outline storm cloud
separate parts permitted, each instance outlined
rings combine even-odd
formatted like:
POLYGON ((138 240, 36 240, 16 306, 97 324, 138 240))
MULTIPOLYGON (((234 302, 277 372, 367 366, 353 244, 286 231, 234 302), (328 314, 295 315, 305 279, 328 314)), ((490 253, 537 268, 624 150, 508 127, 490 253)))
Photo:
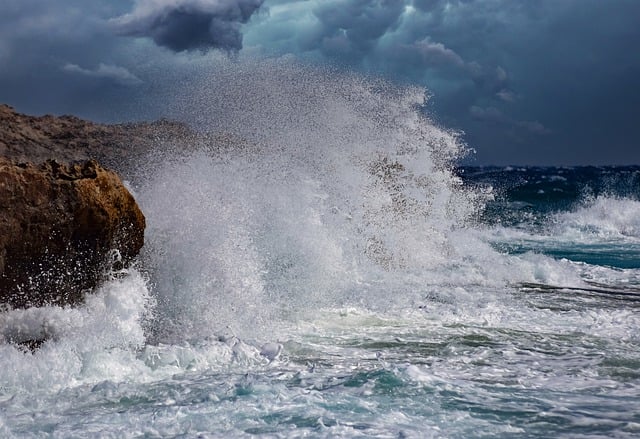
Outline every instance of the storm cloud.
POLYGON ((542 0, 533 2, 526 0, 266 0, 269 17, 256 20, 244 35, 247 46, 262 47, 266 52, 292 53, 325 62, 334 62, 348 67, 426 86, 432 92, 431 113, 445 125, 464 131, 468 142, 478 151, 477 158, 483 162, 502 163, 613 163, 640 162, 640 152, 629 134, 635 130, 631 115, 640 103, 640 57, 631 55, 640 42, 640 27, 636 24, 640 13, 640 2, 633 0, 542 0))
POLYGON ((116 32, 122 35, 138 37, 149 37, 157 44, 175 51, 220 49, 227 51, 237 51, 242 49, 242 36, 239 25, 247 22, 252 15, 262 4, 264 0, 138 0, 132 12, 110 20, 116 32))
POLYGON ((141 83, 142 81, 136 76, 123 67, 100 63, 98 67, 92 70, 80 67, 79 65, 69 63, 64 66, 63 70, 85 76, 99 78, 107 79, 122 85, 136 85, 141 83))

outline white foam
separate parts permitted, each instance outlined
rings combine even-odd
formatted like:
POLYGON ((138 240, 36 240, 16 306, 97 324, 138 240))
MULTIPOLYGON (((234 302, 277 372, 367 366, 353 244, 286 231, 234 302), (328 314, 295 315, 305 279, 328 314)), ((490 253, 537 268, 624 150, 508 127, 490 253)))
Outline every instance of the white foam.
POLYGON ((640 201, 626 198, 599 196, 594 199, 590 199, 582 206, 571 212, 558 213, 553 217, 554 229, 561 234, 570 235, 576 239, 583 239, 592 235, 600 239, 615 238, 633 239, 635 241, 640 239, 640 201))
POLYGON ((188 151, 155 152, 145 180, 135 188, 148 220, 146 263, 151 268, 154 294, 158 297, 158 340, 206 337, 228 329, 245 340, 263 331, 274 331, 275 323, 302 310, 341 303, 386 301, 380 282, 403 287, 406 277, 414 276, 417 283, 453 283, 471 276, 476 283, 480 261, 468 263, 472 254, 496 252, 463 230, 485 195, 466 190, 447 168, 465 150, 455 133, 440 128, 421 113, 427 91, 419 88, 395 86, 382 81, 314 69, 283 60, 215 65, 212 72, 178 88, 171 112, 207 131, 222 131, 242 140, 234 146, 206 143, 188 151), (457 272, 450 272, 453 265, 463 267, 457 272))
POLYGON ((41 347, 33 353, 12 344, 0 344, 0 361, 6 372, 2 374, 1 385, 5 388, 47 389, 54 390, 88 380, 101 379, 105 376, 111 376, 115 379, 122 379, 130 374, 136 375, 135 350, 144 344, 143 320, 149 308, 149 297, 144 278, 134 270, 122 278, 109 281, 93 295, 87 297, 85 305, 75 308, 48 307, 9 311, 0 315, 0 328, 5 340, 17 342, 46 339, 41 347))
MULTIPOLYGON (((450 164, 466 150, 455 132, 442 129, 422 113, 426 91, 337 72, 304 67, 285 59, 229 63, 219 60, 179 86, 167 100, 167 115, 194 123, 201 131, 228 134, 183 148, 155 151, 141 171, 146 177, 134 187, 148 219, 145 265, 151 270, 152 291, 158 302, 151 340, 168 344, 192 341, 229 332, 246 341, 270 335, 269 342, 277 340, 282 322, 294 321, 310 309, 360 305, 373 310, 410 308, 428 296, 444 301, 477 303, 523 282, 584 287, 583 266, 533 253, 503 255, 490 245, 497 232, 475 227, 472 221, 491 191, 471 192, 449 171, 450 164)), ((502 229, 508 240, 514 232, 531 239, 531 232, 502 229)))

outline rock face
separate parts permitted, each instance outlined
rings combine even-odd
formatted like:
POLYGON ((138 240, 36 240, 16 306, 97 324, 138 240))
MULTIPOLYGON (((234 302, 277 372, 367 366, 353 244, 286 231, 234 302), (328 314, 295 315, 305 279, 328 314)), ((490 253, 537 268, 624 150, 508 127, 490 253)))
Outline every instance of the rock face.
POLYGON ((135 178, 135 170, 130 166, 159 144, 170 144, 178 141, 184 145, 186 139, 192 139, 196 136, 186 125, 166 120, 114 125, 98 124, 72 116, 64 116, 56 117, 48 115, 37 117, 17 113, 12 107, 0 103, 0 156, 23 162, 41 163, 50 159, 65 163, 82 160, 95 159, 102 165, 116 170, 127 178, 135 178))
POLYGON ((134 199, 115 172, 106 169, 90 158, 98 158, 107 162, 127 162, 130 157, 149 145, 162 136, 164 123, 166 133, 174 133, 182 125, 161 122, 157 130, 154 124, 122 125, 111 126, 91 123, 71 116, 55 117, 50 116, 34 117, 18 114, 8 106, 0 105, 0 305, 20 308, 49 304, 72 305, 82 300, 84 293, 99 284, 109 267, 126 265, 137 255, 144 242, 145 219, 134 199))
POLYGON ((46 304, 66 305, 80 302, 84 291, 95 287, 111 263, 126 264, 136 256, 144 242, 145 219, 134 199, 114 172, 103 169, 94 161, 87 161, 80 164, 66 165, 50 160, 40 165, 17 163, 0 157, 0 302, 15 307, 39 306, 46 304))

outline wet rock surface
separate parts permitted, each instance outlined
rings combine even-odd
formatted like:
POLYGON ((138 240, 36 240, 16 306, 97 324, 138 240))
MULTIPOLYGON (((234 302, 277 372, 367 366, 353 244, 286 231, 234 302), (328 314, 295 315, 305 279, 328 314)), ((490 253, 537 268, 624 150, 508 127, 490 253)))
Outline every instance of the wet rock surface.
POLYGON ((0 305, 18 308, 46 305, 72 305, 82 301, 83 295, 99 285, 108 270, 128 265, 139 252, 144 242, 145 218, 132 195, 125 186, 119 175, 103 166, 118 170, 119 174, 136 172, 131 164, 157 142, 187 135, 188 129, 181 124, 170 122, 143 123, 132 125, 101 125, 70 116, 48 116, 36 117, 20 114, 5 105, 0 105, 0 305))
POLYGON ((70 305, 81 301, 84 293, 98 285, 113 264, 118 268, 131 262, 144 244, 145 219, 137 204, 116 173, 105 169, 92 160, 68 166, 50 159, 39 165, 28 163, 17 163, 5 158, 0 158, 0 303, 19 308, 49 304, 70 305))

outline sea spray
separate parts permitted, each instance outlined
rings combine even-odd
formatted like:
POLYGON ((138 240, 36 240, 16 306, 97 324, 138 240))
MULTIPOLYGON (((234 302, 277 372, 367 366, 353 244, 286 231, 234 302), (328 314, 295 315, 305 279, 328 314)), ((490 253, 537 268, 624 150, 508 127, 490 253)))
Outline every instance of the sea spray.
POLYGON ((517 256, 504 254, 478 221, 485 205, 493 196, 491 188, 465 184, 453 170, 456 160, 468 152, 458 133, 438 127, 425 113, 427 90, 336 71, 304 66, 287 59, 220 61, 197 72, 166 95, 166 115, 189 122, 200 134, 199 141, 167 149, 158 148, 139 169, 143 177, 136 190, 149 222, 144 264, 151 274, 153 295, 159 302, 150 332, 154 341, 175 342, 214 336, 238 336, 245 340, 270 334, 277 338, 280 328, 305 317, 310 309, 357 306, 374 311, 430 310, 429 300, 451 303, 452 310, 475 309, 492 300, 510 300, 503 288, 528 283, 584 287, 581 270, 570 263, 530 252, 517 256))
POLYGON ((0 387, 6 390, 37 392, 55 392, 70 385, 108 378, 118 380, 137 375, 139 364, 136 360, 136 351, 145 344, 143 322, 152 306, 145 278, 133 269, 127 276, 109 281, 86 299, 86 303, 76 308, 55 306, 8 311, 0 314, 0 333, 6 343, 0 345, 0 366, 4 371, 0 380, 0 387), (33 352, 18 343, 38 340, 43 343, 33 352))
POLYGON ((158 302, 159 332, 200 337, 207 334, 229 331, 247 336, 288 314, 313 307, 353 304, 374 305, 388 295, 389 279, 413 274, 418 282, 430 270, 462 258, 450 235, 462 230, 481 207, 484 195, 464 189, 460 179, 451 173, 452 162, 466 151, 457 134, 438 127, 425 115, 426 91, 348 74, 310 68, 287 61, 227 62, 176 90, 174 116, 190 121, 204 134, 202 144, 161 155, 146 172, 150 177, 136 190, 149 222, 146 254, 158 302), (237 140, 235 145, 224 141, 225 137, 237 140))

